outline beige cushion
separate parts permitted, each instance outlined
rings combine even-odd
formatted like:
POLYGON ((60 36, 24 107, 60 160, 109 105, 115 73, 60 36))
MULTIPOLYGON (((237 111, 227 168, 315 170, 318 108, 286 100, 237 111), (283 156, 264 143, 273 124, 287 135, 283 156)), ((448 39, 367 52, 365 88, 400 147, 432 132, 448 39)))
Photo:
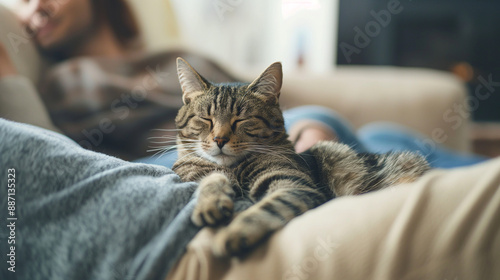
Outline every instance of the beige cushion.
POLYGON ((389 280, 446 279, 500 279, 500 258, 500 190, 500 158, 477 166, 450 170, 434 170, 418 181, 363 195, 338 198, 296 218, 244 258, 240 259, 215 258, 211 250, 214 240, 214 229, 206 227, 188 244, 186 252, 165 280, 190 280, 199 279, 212 280, 245 279, 274 280, 310 279, 389 280))
POLYGON ((458 118, 458 114, 453 112, 454 106, 467 103, 467 91, 462 82, 449 73, 434 70, 392 67, 339 66, 334 73, 320 76, 293 73, 285 76, 282 100, 288 107, 292 107, 306 104, 323 105, 334 109, 347 118, 356 127, 375 121, 384 121, 395 122, 412 128, 429 137, 429 141, 436 143, 442 143, 448 147, 463 151, 469 151, 470 142, 468 137, 469 125, 469 118, 458 118))

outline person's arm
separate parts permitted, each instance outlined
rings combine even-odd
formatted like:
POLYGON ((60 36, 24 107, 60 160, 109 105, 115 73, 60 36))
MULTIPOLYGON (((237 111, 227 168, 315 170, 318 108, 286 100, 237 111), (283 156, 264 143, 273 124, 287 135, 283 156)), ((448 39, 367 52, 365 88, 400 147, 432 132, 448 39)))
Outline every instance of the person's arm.
POLYGON ((310 119, 304 119, 306 120, 299 121, 292 126, 288 132, 289 136, 289 140, 294 144, 295 150, 297 153, 301 153, 309 149, 315 144, 320 141, 326 141, 330 140, 334 141, 338 140, 335 131, 320 122, 310 119))
POLYGON ((18 122, 30 124, 54 131, 61 132, 54 125, 50 119, 49 115, 34 86, 30 80, 18 74, 4 46, 0 42, 0 117, 18 122))

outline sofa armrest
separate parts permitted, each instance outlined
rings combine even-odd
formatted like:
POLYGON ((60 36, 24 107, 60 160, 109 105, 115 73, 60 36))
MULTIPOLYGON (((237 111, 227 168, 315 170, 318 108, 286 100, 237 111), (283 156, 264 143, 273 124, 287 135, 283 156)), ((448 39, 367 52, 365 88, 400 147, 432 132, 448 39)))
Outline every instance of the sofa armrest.
POLYGON ((339 66, 334 72, 328 75, 322 75, 286 74, 283 88, 282 103, 289 108, 301 105, 321 105, 329 107, 337 111, 348 119, 357 128, 370 122, 383 121, 394 122, 412 128, 429 137, 428 142, 434 144, 442 144, 450 148, 466 152, 470 150, 469 127, 469 117, 467 113, 467 91, 463 83, 451 74, 435 70, 393 67, 355 66, 339 66))

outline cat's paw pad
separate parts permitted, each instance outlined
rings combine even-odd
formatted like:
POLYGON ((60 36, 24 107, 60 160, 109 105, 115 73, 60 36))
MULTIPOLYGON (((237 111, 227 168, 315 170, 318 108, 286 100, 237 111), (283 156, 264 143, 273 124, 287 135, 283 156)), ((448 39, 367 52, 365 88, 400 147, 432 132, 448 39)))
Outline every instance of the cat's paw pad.
POLYGON ((266 238, 271 231, 266 227, 253 222, 248 219, 237 217, 229 226, 219 231, 214 238, 214 243, 212 246, 212 250, 215 256, 219 257, 234 256, 243 256, 248 253, 258 244, 266 238))
POLYGON ((200 192, 197 204, 192 214, 191 219, 196 226, 214 226, 224 221, 228 220, 232 217, 234 206, 233 200, 235 195, 228 180, 224 175, 214 174, 204 179, 200 184, 200 192))
POLYGON ((197 205, 192 214, 191 219, 194 224, 198 226, 214 226, 218 224, 223 221, 230 219, 232 216, 234 205, 232 200, 229 196, 225 196, 221 195, 222 196, 206 198, 202 201, 199 201, 197 205))

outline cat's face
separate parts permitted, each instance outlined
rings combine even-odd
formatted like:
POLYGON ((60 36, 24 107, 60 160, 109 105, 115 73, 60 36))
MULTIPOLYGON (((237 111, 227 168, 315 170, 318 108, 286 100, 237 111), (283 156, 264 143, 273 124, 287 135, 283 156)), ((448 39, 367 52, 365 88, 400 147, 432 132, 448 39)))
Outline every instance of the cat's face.
POLYGON ((183 97, 184 105, 180 110, 176 120, 176 125, 179 130, 178 137, 179 150, 190 156, 196 156, 204 158, 220 165, 229 166, 243 159, 252 153, 262 153, 271 152, 272 145, 286 138, 281 110, 279 108, 278 99, 281 86, 281 64, 277 63, 273 64, 258 78, 252 84, 213 84, 207 81, 183 60, 179 58, 178 63, 179 77, 183 91, 183 97))

